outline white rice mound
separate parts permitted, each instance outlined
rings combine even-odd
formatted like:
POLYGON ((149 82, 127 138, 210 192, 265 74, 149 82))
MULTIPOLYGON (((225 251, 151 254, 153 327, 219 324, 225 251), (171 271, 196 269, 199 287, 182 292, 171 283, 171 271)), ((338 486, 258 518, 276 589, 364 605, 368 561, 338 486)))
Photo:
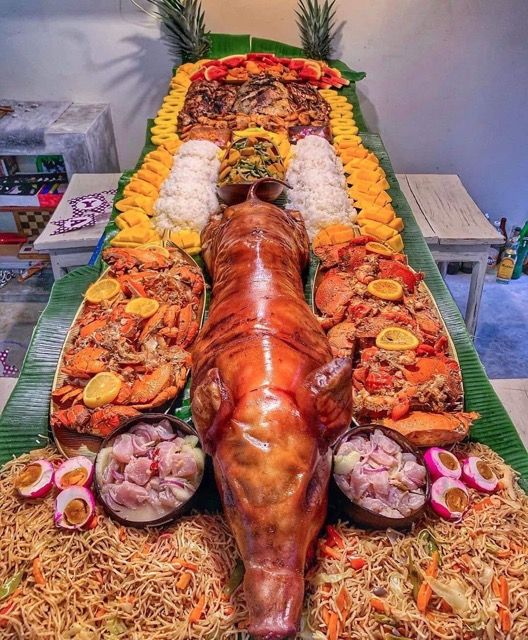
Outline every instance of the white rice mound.
POLYGON ((288 190, 288 208, 300 211, 304 218, 310 241, 322 229, 332 224, 341 223, 352 223, 356 217, 356 212, 347 194, 345 177, 342 164, 333 147, 327 140, 318 136, 308 136, 296 142, 286 175, 286 180, 292 188, 288 190))
POLYGON ((209 141, 192 140, 182 144, 178 150, 172 166, 171 171, 161 186, 159 196, 154 206, 153 224, 158 231, 183 229, 187 228, 200 232, 206 224, 210 215, 219 209, 219 203, 216 192, 216 186, 220 165, 217 145, 209 141))

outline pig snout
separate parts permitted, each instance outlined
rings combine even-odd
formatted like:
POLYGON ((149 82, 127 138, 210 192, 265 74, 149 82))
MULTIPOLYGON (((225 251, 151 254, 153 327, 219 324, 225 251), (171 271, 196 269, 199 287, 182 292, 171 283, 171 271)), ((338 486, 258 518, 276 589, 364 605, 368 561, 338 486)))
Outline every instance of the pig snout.
POLYGON ((297 625, 301 615, 304 593, 304 580, 302 574, 292 571, 275 568, 250 567, 245 570, 244 588, 248 604, 250 623, 249 632, 255 640, 284 640, 294 637, 297 631, 297 625))

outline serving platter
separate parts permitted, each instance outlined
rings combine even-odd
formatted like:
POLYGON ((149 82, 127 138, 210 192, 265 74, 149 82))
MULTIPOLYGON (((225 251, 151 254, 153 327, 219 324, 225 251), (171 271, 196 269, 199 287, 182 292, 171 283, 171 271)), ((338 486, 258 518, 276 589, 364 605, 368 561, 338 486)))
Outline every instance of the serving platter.
MULTIPOLYGON (((82 433, 68 429, 61 425, 51 424, 51 430, 57 447, 62 454, 68 458, 79 455, 94 459, 100 449, 104 438, 86 433, 82 433)), ((83 300, 74 317, 68 331, 61 350, 52 385, 52 393, 49 406, 50 416, 60 408, 58 404, 53 397, 53 392, 62 386, 67 376, 61 371, 64 361, 65 354, 69 351, 73 341, 77 322, 85 308, 87 301, 83 300)), ((206 287, 201 268, 200 271, 203 283, 203 289, 200 299, 197 316, 199 320, 199 328, 203 325, 206 309, 206 287)), ((190 255, 172 243, 164 243, 178 254, 188 265, 196 267, 196 263, 190 255)), ((152 411, 160 413, 169 413, 186 386, 183 384, 178 395, 160 407, 153 408, 152 411)), ((107 265, 95 282, 99 282, 107 277, 109 269, 107 265)), ((191 373, 188 369, 186 379, 188 379, 191 373)))
MULTIPOLYGON (((455 345, 439 307, 431 291, 425 282, 422 280, 416 284, 417 289, 427 296, 429 303, 434 310, 439 321, 444 335, 446 336, 448 343, 447 353, 449 357, 456 361, 461 371, 460 363, 455 345)), ((321 317, 315 304, 315 294, 320 284, 324 274, 324 271, 318 258, 316 258, 318 261, 313 277, 311 287, 311 306, 312 310, 317 317, 321 317)), ((465 405, 464 398, 464 393, 463 380, 461 375, 460 382, 460 389, 459 393, 460 401, 460 406, 455 406, 452 411, 462 411, 465 405)), ((409 265, 405 266, 415 274, 418 272, 409 265)))

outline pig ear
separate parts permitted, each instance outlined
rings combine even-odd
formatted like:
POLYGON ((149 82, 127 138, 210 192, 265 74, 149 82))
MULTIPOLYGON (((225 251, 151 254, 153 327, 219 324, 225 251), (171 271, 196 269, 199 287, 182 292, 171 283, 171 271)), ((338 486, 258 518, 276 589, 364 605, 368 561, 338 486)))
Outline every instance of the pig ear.
POLYGON ((214 453, 214 446, 218 439, 218 432, 232 416, 234 406, 230 391, 225 385, 217 368, 209 369, 201 384, 193 391, 192 408, 193 419, 200 435, 204 449, 209 454, 214 453))
POLYGON ((318 431, 320 436, 328 442, 332 442, 350 423, 352 416, 352 364, 349 358, 336 358, 310 373, 296 393, 296 398, 299 408, 303 414, 318 431))

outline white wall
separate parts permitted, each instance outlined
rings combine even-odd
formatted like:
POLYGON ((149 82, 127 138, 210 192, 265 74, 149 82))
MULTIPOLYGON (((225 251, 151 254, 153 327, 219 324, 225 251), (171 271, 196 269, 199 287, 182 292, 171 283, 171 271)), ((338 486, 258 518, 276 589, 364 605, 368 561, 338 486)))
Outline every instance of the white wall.
MULTIPOLYGON (((339 0, 339 20, 343 22, 337 54, 352 67, 366 71, 368 76, 359 86, 364 110, 371 129, 380 131, 398 172, 457 172, 480 207, 494 217, 504 214, 520 223, 528 216, 528 1, 519 0, 339 0)), ((125 0, 0 0, 0 95, 21 99, 66 99, 78 101, 103 101, 111 103, 122 168, 133 165, 142 145, 146 118, 154 114, 166 89, 171 66, 156 24, 125 0)), ((298 44, 293 12, 295 0, 204 0, 209 28, 214 31, 248 33, 298 44)))

